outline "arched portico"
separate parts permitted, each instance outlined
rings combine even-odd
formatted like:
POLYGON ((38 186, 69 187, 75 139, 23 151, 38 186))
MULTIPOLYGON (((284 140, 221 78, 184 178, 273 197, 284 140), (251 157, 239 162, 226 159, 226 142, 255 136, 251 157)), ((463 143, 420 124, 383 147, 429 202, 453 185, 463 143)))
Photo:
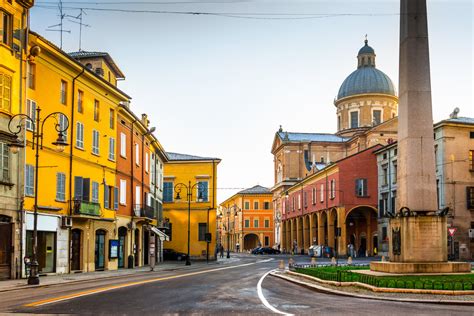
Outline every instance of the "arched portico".
POLYGON ((376 209, 370 206, 358 206, 347 212, 345 222, 347 245, 353 245, 353 253, 347 255, 354 255, 354 251, 357 257, 369 255, 369 256, 373 255, 373 240, 372 236, 377 232, 377 213, 376 209))
POLYGON ((245 234, 244 239, 244 249, 249 249, 249 250, 253 249, 257 247, 259 243, 259 238, 256 234, 252 233, 248 233, 250 234, 245 234))

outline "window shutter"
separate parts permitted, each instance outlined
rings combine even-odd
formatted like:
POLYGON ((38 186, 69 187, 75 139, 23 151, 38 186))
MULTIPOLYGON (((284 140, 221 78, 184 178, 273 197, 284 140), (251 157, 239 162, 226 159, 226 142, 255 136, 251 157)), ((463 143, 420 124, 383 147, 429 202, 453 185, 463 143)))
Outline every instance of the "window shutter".
POLYGON ((113 195, 114 201, 114 210, 118 210, 119 202, 118 204, 119 195, 119 191, 118 187, 114 187, 114 197, 113 195))
POLYGON ((466 204, 468 209, 473 209, 474 207, 474 202, 473 204, 474 196, 474 187, 466 187, 466 196, 467 204, 466 204))
POLYGON ((208 182, 202 182, 202 193, 203 201, 208 202, 208 182))
POLYGON ((56 199, 60 200, 61 184, 61 175, 62 174, 58 173, 56 175, 56 199))
POLYGON ((90 201, 90 178, 83 178, 83 182, 82 199, 84 201, 90 201))
POLYGON ((363 184, 363 196, 367 196, 368 195, 367 180, 368 179, 364 179, 362 180, 363 184))
POLYGON ((104 208, 109 208, 109 188, 105 183, 104 188, 104 208))
POLYGON ((358 196, 359 196, 359 179, 356 179, 355 182, 355 195, 358 196))
POLYGON ((83 178, 78 176, 77 175, 74 179, 74 199, 77 200, 82 200, 83 192, 83 178))

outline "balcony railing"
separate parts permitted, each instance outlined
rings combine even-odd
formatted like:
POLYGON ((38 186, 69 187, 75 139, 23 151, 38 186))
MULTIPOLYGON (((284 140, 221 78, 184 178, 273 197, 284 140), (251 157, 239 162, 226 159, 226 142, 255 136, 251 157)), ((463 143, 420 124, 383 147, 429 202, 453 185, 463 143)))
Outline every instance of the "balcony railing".
POLYGON ((157 217, 156 210, 151 206, 140 204, 136 204, 138 205, 134 205, 134 208, 135 216, 139 217, 143 217, 151 219, 156 219, 157 217))
POLYGON ((100 204, 98 203, 86 201, 76 200, 74 200, 74 214, 77 215, 101 216, 100 204))

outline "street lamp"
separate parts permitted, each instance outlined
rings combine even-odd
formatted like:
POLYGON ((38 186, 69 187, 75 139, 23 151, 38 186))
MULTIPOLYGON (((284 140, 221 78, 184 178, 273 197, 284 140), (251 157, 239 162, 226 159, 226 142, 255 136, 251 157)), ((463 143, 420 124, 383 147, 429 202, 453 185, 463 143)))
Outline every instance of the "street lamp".
MULTIPOLYGON (((177 200, 181 200, 181 198, 180 194, 182 189, 184 188, 186 189, 186 193, 188 205, 188 220, 187 243, 187 253, 185 265, 191 265, 190 256, 190 214, 191 210, 192 190, 197 186, 199 186, 200 182, 198 182, 193 185, 191 185, 191 181, 189 181, 187 185, 183 183, 179 183, 175 185, 174 189, 176 193, 176 195, 175 199, 177 200)), ((198 201, 202 201, 202 194, 201 190, 198 190, 198 201)))
POLYGON ((240 208, 239 209, 235 203, 233 206, 229 207, 228 206, 226 211, 227 217, 227 258, 230 258, 230 218, 231 210, 233 207, 234 211, 234 233, 235 231, 235 216, 237 212, 237 210, 238 208, 240 212, 241 211, 240 208))
POLYGON ((52 144, 56 146, 56 152, 62 152, 68 144, 65 138, 64 132, 69 128, 69 122, 67 116, 60 112, 54 112, 48 115, 42 120, 40 118, 40 113, 41 109, 37 106, 36 111, 36 117, 33 118, 25 114, 18 114, 12 117, 8 124, 8 129, 14 136, 14 141, 9 145, 11 152, 15 154, 19 152, 20 148, 24 148, 24 143, 19 140, 18 135, 25 129, 25 125, 22 123, 29 121, 33 130, 33 134, 32 149, 35 150, 35 172, 34 195, 34 212, 33 235, 32 255, 30 267, 30 273, 28 277, 28 285, 36 285, 40 283, 39 276, 39 265, 37 259, 38 235, 37 237, 38 207, 38 184, 39 162, 39 149, 43 149, 44 125, 47 120, 52 117, 56 120, 55 129, 58 134, 58 138, 52 144), (12 123, 17 117, 20 118, 18 125, 12 124, 12 123), (61 115, 64 119, 64 127, 60 122, 61 115))

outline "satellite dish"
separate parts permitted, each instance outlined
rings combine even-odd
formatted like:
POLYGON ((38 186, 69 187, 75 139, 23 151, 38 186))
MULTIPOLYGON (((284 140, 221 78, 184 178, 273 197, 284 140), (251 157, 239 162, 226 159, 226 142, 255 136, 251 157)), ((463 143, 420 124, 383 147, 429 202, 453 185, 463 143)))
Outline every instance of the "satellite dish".
POLYGON ((457 106, 456 108, 455 108, 453 113, 458 114, 460 110, 457 106))
POLYGON ((457 116, 460 111, 460 110, 457 106, 450 115, 450 117, 451 119, 456 118, 457 118, 457 116))

